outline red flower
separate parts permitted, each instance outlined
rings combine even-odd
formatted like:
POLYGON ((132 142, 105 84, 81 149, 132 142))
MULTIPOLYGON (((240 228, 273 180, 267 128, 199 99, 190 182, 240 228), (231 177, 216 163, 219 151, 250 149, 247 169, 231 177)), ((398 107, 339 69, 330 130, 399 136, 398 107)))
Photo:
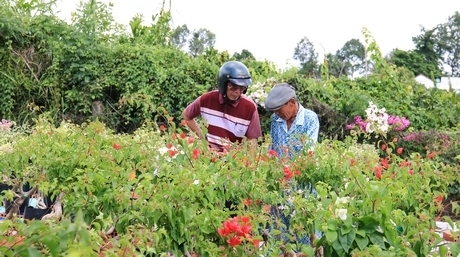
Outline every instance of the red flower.
POLYGON ((438 204, 442 203, 443 198, 442 195, 438 195, 435 199, 438 204))
POLYGON ((428 159, 433 159, 436 155, 436 153, 434 152, 430 152, 427 156, 428 159))
POLYGON ((173 157, 178 154, 178 151, 174 149, 170 149, 169 151, 168 149, 168 153, 170 157, 173 157))
POLYGON ((233 237, 227 240, 227 241, 229 244, 229 245, 233 247, 239 245, 241 243, 241 239, 239 237, 235 236, 233 236, 233 237))
POLYGON ((239 225, 237 220, 235 219, 230 219, 232 220, 225 221, 223 225, 225 226, 223 227, 227 229, 232 233, 240 231, 240 225, 239 225))
POLYGON ((225 237, 230 234, 230 232, 228 228, 224 227, 220 228, 218 228, 218 233, 221 237, 225 237))
POLYGON ((260 245, 261 240, 255 239, 253 239, 252 242, 255 247, 258 248, 260 245))
POLYGON ((164 125, 160 125, 159 127, 161 131, 166 131, 166 127, 164 125))
POLYGON ((382 166, 386 169, 390 168, 389 167, 389 160, 386 158, 382 158, 381 161, 382 166))
POLYGON ((200 155, 200 150, 198 149, 194 149, 192 152, 192 156, 193 154, 192 158, 194 159, 198 159, 200 155))
POLYGON ((293 177, 293 173, 289 168, 288 166, 284 166, 283 169, 284 174, 286 179, 291 179, 293 177))
POLYGON ((246 200, 245 198, 243 202, 244 204, 244 205, 248 206, 252 204, 252 200, 248 198, 246 198, 246 200))
POLYGON ((382 151, 385 151, 387 149, 387 145, 386 144, 382 144, 381 147, 382 151))
POLYGON ((183 139, 185 139, 187 135, 183 132, 183 133, 180 134, 180 137, 183 139))
POLYGON ((240 231, 238 231, 237 235, 243 237, 247 235, 251 232, 252 228, 250 224, 243 224, 245 225, 241 226, 240 231))
POLYGON ((408 171, 409 175, 413 175, 414 174, 414 170, 412 169, 411 169, 408 171))
POLYGON ((403 152, 403 148, 401 147, 397 149, 397 154, 402 154, 403 152))
POLYGON ((241 216, 240 215, 239 220, 244 223, 249 223, 250 221, 250 217, 248 216, 241 216))
POLYGON ((271 157, 278 157, 278 154, 275 150, 271 149, 268 151, 268 156, 271 157))
POLYGON ((121 146, 119 144, 115 143, 114 142, 113 147, 116 151, 117 150, 121 149, 121 146))
POLYGON ((188 143, 191 144, 194 142, 194 138, 192 137, 188 137, 188 143))
POLYGON ((375 175, 377 179, 381 179, 382 175, 382 166, 378 166, 374 168, 375 175))
POLYGON ((410 161, 407 161, 405 160, 401 162, 400 165, 402 167, 407 167, 411 165, 410 161))

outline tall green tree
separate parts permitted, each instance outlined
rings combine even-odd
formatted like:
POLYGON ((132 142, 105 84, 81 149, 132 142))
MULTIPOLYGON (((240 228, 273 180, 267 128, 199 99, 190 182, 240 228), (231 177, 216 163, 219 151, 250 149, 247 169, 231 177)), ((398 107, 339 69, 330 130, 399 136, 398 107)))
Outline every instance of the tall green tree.
POLYGON ((172 45, 180 49, 182 49, 187 45, 190 34, 191 33, 187 26, 185 24, 181 26, 178 26, 173 30, 172 35, 172 39, 171 41, 172 45))
POLYGON ((255 60, 255 58, 253 54, 248 50, 247 49, 243 49, 240 53, 235 52, 232 57, 232 59, 240 61, 249 60, 255 60))
POLYGON ((341 77, 342 75, 346 75, 346 71, 348 68, 348 63, 344 62, 343 58, 341 58, 341 56, 337 54, 340 51, 337 51, 336 54, 328 53, 326 56, 329 74, 330 75, 336 77, 341 77))
POLYGON ((195 30, 191 33, 191 37, 189 41, 189 45, 188 46, 189 52, 193 57, 197 57, 197 56, 205 53, 207 49, 213 48, 214 46, 216 37, 215 34, 208 30, 203 28, 199 28, 201 29, 195 30))
POLYGON ((348 64, 349 71, 347 69, 347 75, 352 76, 357 72, 360 73, 364 72, 364 63, 366 56, 366 51, 365 46, 361 43, 359 39, 352 39, 347 41, 344 45, 340 50, 339 55, 343 58, 344 62, 348 64))
POLYGON ((408 69, 410 71, 416 76, 422 74, 433 79, 442 75, 442 72, 436 60, 429 62, 427 58, 421 51, 415 50, 406 51, 402 50, 396 48, 389 54, 388 61, 394 64, 399 67, 403 67, 408 69))
POLYGON ((441 24, 436 27, 437 31, 437 37, 439 46, 438 51, 440 52, 442 60, 444 64, 449 66, 451 70, 449 75, 456 77, 460 77, 460 14, 457 10, 453 15, 449 17, 447 22, 441 24))
POLYGON ((347 41, 341 49, 337 50, 335 54, 329 53, 326 57, 328 61, 329 74, 334 76, 339 77, 343 75, 353 77, 356 73, 360 73, 364 72, 364 64, 366 52, 364 45, 357 39, 352 39, 347 41))
POLYGON ((318 73, 319 68, 318 55, 313 44, 307 37, 303 37, 298 43, 294 50, 293 59, 300 61, 300 68, 299 73, 309 75, 307 76, 315 77, 318 73))

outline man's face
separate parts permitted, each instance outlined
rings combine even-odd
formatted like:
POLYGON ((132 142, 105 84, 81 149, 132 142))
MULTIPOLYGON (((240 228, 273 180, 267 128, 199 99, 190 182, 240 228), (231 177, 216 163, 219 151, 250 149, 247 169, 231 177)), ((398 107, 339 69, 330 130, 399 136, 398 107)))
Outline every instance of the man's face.
POLYGON ((229 100, 234 101, 238 100, 242 94, 246 87, 236 85, 230 82, 229 81, 227 85, 227 89, 226 93, 229 100))
POLYGON ((293 99, 291 99, 279 109, 273 112, 277 115, 282 119, 287 121, 296 115, 295 111, 296 101, 293 99))

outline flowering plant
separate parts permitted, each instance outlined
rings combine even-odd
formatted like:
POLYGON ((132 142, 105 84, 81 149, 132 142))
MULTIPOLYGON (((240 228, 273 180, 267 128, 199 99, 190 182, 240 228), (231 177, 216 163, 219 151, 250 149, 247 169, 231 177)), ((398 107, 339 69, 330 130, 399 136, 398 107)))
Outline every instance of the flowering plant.
POLYGON ((263 107, 264 107, 265 101, 266 98, 271 87, 276 83, 276 79, 272 77, 268 79, 264 82, 258 82, 252 85, 248 88, 247 96, 254 100, 255 103, 263 107))
POLYGON ((387 114, 385 107, 380 109, 371 101, 368 107, 365 112, 367 117, 364 121, 361 116, 354 116, 354 122, 346 126, 347 129, 350 130, 356 129, 362 132, 367 133, 372 133, 385 134, 391 131, 402 131, 406 129, 410 126, 410 121, 406 118, 387 114))

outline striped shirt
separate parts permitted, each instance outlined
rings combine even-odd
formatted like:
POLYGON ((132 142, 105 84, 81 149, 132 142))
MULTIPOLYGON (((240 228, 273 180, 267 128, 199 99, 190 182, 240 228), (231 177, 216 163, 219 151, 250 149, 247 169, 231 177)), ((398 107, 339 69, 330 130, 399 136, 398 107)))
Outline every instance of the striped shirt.
POLYGON ((190 120, 200 116, 206 120, 207 126, 207 131, 206 138, 210 147, 221 151, 231 146, 235 142, 240 142, 245 137, 248 139, 256 139, 262 136, 258 111, 256 105, 253 100, 244 95, 235 103, 226 102, 221 94, 216 90, 204 94, 199 97, 186 108, 185 114, 190 120))

